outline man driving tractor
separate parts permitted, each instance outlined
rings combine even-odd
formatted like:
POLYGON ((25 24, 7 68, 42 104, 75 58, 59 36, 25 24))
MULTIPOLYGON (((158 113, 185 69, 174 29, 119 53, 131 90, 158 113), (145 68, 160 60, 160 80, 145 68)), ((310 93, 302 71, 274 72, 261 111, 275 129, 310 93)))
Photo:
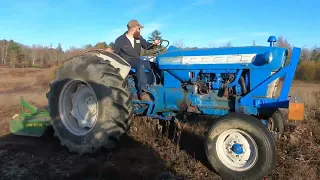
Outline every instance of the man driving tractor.
MULTIPOLYGON (((151 100, 148 94, 144 92, 147 82, 145 74, 145 69, 151 70, 151 65, 150 61, 146 61, 141 59, 140 60, 141 48, 148 49, 154 46, 159 44, 160 40, 156 40, 152 43, 147 42, 140 34, 141 31, 144 27, 136 20, 130 20, 127 25, 127 31, 115 40, 114 48, 112 51, 120 56, 130 64, 132 68, 136 70, 138 94, 138 98, 141 100, 151 100)), ((108 48, 107 51, 110 51, 108 48)))

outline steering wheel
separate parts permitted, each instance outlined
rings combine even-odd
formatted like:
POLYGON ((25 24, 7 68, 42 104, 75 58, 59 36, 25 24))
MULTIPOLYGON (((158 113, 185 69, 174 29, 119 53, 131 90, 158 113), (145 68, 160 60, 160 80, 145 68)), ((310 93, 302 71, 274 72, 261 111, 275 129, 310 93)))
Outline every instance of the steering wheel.
MULTIPOLYGON (((156 53, 152 53, 155 54, 160 54, 160 52, 168 47, 170 43, 169 42, 168 40, 160 40, 160 42, 157 46, 157 50, 156 53), (167 45, 164 47, 160 49, 159 47, 162 47, 162 43, 164 42, 167 42, 167 45)), ((145 49, 144 50, 143 56, 144 55, 145 55, 146 50, 148 50, 153 46, 155 45, 151 45, 145 49)))

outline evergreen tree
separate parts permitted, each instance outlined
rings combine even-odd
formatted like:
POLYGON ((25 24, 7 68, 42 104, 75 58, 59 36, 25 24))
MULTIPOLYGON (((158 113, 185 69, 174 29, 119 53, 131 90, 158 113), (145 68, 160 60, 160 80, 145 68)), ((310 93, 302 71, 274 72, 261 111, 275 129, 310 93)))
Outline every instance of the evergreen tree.
POLYGON ((115 43, 114 42, 110 42, 109 45, 111 48, 114 48, 115 43))
POLYGON ((106 49, 108 46, 106 42, 98 42, 94 47, 94 48, 99 49, 106 49))
POLYGON ((310 60, 313 61, 320 61, 320 50, 319 49, 315 47, 312 52, 311 55, 310 60))
POLYGON ((154 30, 150 35, 148 38, 148 41, 161 40, 162 40, 161 32, 157 30, 154 30))
POLYGON ((88 49, 92 49, 94 47, 90 44, 86 44, 88 45, 85 45, 85 49, 88 50, 88 49))
POLYGON ((63 52, 61 43, 58 43, 58 45, 56 49, 58 53, 62 53, 63 52))

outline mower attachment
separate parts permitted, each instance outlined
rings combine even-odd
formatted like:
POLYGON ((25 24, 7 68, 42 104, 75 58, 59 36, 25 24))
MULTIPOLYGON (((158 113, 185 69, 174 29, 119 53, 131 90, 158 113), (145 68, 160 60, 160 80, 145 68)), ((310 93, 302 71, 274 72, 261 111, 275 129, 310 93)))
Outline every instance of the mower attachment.
POLYGON ((10 122, 10 132, 15 135, 26 136, 40 137, 44 134, 47 127, 51 125, 50 122, 50 116, 48 112, 46 111, 40 111, 35 107, 28 103, 21 96, 21 104, 22 110, 20 114, 15 114, 10 122), (25 109, 31 111, 28 113, 24 112, 25 109))

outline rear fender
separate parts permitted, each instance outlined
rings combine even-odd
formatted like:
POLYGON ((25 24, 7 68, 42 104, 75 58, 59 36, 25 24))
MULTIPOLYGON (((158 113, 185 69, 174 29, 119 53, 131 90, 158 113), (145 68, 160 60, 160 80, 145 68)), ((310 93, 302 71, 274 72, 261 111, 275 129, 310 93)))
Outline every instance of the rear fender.
POLYGON ((112 66, 119 69, 119 72, 123 79, 125 79, 129 73, 131 69, 131 68, 130 64, 126 62, 123 58, 118 55, 107 51, 102 49, 91 49, 93 50, 89 50, 81 54, 83 55, 88 54, 95 55, 102 58, 102 59, 107 60, 109 61, 112 66))

